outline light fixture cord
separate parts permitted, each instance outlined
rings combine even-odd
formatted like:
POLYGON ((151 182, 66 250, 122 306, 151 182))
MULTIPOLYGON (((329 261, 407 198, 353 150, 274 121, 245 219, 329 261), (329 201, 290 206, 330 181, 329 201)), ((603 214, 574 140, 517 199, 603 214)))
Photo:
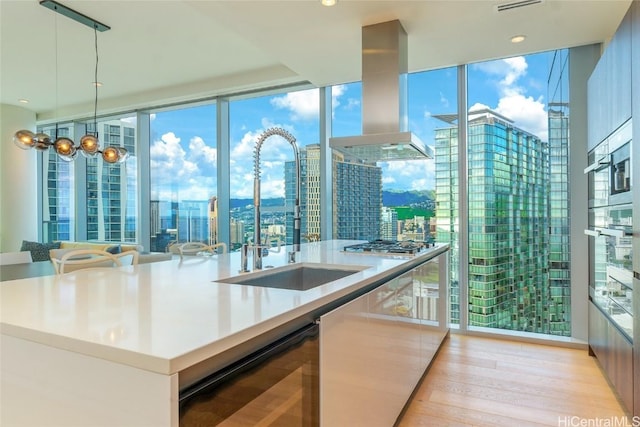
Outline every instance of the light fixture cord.
POLYGON ((94 23, 94 33, 95 55, 95 59, 94 82, 95 89, 94 108, 94 132, 97 138, 98 133, 97 122, 97 114, 98 92, 98 64, 99 60, 98 51, 97 27, 94 23))
POLYGON ((58 119, 59 115, 58 94, 59 89, 58 68, 58 19, 56 14, 54 21, 54 29, 55 59, 55 113, 56 121, 55 136, 54 141, 58 140, 58 119))

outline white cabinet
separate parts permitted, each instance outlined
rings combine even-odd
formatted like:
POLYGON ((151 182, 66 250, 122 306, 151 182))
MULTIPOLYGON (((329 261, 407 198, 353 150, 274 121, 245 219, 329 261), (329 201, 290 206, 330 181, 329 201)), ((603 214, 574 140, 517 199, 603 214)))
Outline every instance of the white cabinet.
POLYGON ((447 302, 448 266, 448 251, 401 275, 386 282, 373 290, 322 316, 320 323, 320 426, 365 425, 387 427, 393 425, 448 332, 447 302))

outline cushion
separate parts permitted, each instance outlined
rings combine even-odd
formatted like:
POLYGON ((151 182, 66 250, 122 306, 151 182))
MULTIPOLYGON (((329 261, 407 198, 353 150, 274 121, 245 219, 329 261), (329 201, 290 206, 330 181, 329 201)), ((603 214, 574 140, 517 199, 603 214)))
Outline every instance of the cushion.
POLYGON ((113 254, 118 254, 122 253, 122 246, 118 244, 119 245, 116 245, 110 246, 105 249, 106 252, 113 254))
POLYGON ((34 262, 39 261, 50 261, 49 249, 60 249, 60 242, 41 243, 37 242, 28 241, 24 240, 21 246, 21 251, 27 251, 31 252, 31 255, 34 262))
POLYGON ((94 249, 105 250, 108 248, 117 244, 121 246, 121 251, 124 252, 131 250, 135 250, 139 252, 143 251, 142 245, 111 242, 113 243, 95 242, 85 242, 65 241, 61 241, 61 248, 66 249, 94 249))

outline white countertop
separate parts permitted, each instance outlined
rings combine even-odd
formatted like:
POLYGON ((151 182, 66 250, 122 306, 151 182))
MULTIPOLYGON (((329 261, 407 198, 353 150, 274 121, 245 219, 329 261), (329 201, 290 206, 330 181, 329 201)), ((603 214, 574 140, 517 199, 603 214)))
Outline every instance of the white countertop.
MULTIPOLYGON (((374 282, 444 250, 441 244, 415 257, 342 253, 341 248, 356 241, 324 241, 304 244, 297 256, 298 262, 366 266, 370 267, 357 273, 306 291, 299 291, 220 283, 214 280, 239 275, 240 253, 207 257, 192 257, 106 270, 82 270, 63 275, 0 282, 0 332, 4 334, 164 374, 173 374, 321 307, 374 282)), ((263 266, 285 266, 288 246, 263 259, 263 266)))

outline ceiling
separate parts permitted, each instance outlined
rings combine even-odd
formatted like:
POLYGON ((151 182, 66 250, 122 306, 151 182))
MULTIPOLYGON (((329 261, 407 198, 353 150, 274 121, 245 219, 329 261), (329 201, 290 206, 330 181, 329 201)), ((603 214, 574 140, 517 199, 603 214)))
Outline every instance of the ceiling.
MULTIPOLYGON (((65 5, 111 27, 97 36, 99 57, 98 80, 104 84, 99 90, 98 115, 128 109, 135 109, 300 82, 320 86, 361 80, 361 26, 399 19, 408 34, 409 71, 420 71, 509 56, 608 41, 614 33, 632 0, 544 0, 538 4, 498 12, 496 6, 513 2, 502 0, 449 0, 397 1, 341 0, 333 7, 322 6, 319 0, 231 0, 227 1, 185 0, 149 1, 87 0, 59 0, 65 5), (525 42, 512 44, 509 38, 518 34, 527 35, 525 42)), ((40 5, 38 0, 0 0, 0 103, 23 106, 36 112, 39 120, 85 117, 93 112, 95 51, 93 30, 40 5), (29 99, 29 104, 19 104, 18 99, 29 99)))

